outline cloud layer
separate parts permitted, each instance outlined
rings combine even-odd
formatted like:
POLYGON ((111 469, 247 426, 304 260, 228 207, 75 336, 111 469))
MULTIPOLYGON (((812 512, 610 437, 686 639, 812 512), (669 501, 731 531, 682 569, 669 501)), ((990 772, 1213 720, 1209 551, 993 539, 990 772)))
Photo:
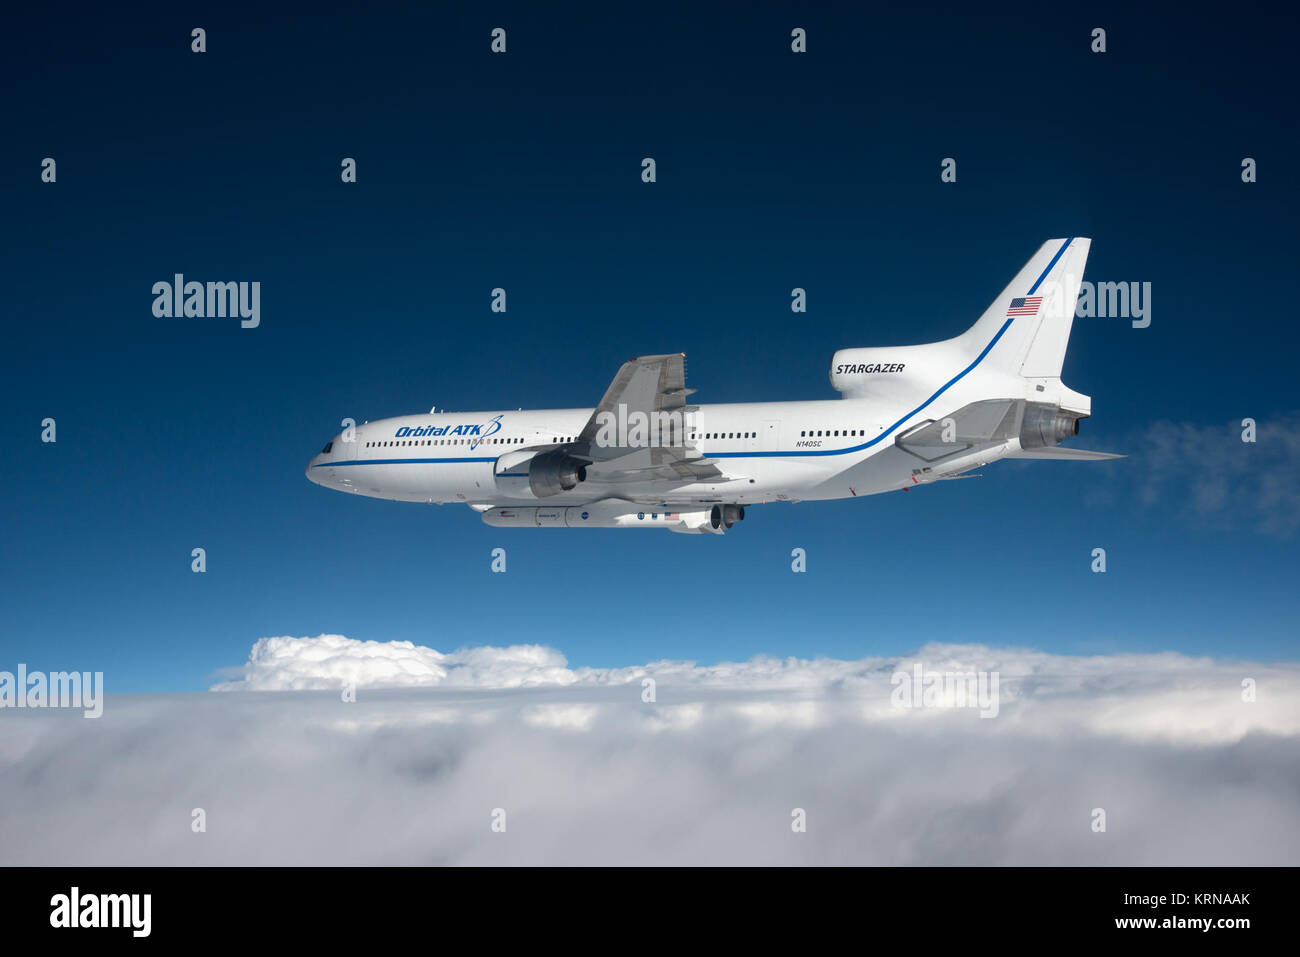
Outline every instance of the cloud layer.
POLYGON ((1300 666, 1224 662, 1167 654, 1078 658, 1025 650, 931 644, 910 656, 856 661, 769 659, 705 666, 669 661, 622 669, 569 668, 560 652, 539 646, 467 649, 446 654, 406 643, 357 642, 338 635, 260 640, 238 679, 218 687, 273 692, 111 698, 98 722, 61 712, 8 712, 0 742, 0 864, 586 863, 703 864, 1294 864, 1300 861, 1300 666), (1001 677, 998 716, 984 720, 973 707, 897 708, 893 674, 996 671, 1001 677), (192 808, 207 812, 207 833, 191 832, 192 808), (807 813, 807 833, 790 830, 796 807, 807 813), (493 809, 505 810, 506 833, 491 831, 493 809), (1106 810, 1106 832, 1092 831, 1095 808, 1106 810), (358 700, 346 704, 339 690, 354 681, 358 700), (1244 679, 1255 682, 1256 701, 1242 701, 1244 679))

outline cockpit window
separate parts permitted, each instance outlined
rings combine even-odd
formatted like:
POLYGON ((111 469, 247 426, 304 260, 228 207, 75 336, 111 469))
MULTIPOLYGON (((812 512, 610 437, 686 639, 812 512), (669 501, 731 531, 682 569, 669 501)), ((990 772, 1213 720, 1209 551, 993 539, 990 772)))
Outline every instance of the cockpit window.
POLYGON ((331 439, 324 447, 321 451, 321 454, 328 454, 331 452, 333 444, 331 439))

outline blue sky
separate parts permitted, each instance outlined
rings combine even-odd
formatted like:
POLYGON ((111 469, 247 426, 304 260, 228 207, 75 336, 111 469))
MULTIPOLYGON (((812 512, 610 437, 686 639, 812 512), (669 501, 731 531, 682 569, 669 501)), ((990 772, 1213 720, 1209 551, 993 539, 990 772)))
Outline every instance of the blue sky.
POLYGON ((674 656, 709 662, 762 654, 851 657, 903 652, 935 640, 1033 646, 1056 652, 1154 650, 1292 660, 1298 558, 1289 503, 1260 504, 1261 475, 1295 492, 1294 276, 1297 201, 1286 164, 1296 151, 1284 23, 1264 16, 1208 22, 1112 9, 991 16, 772 5, 710 13, 688 7, 414 10, 273 15, 232 5, 224 13, 173 6, 61 16, 24 12, 2 42, 7 133, 0 158, 5 275, 3 524, 0 530, 0 667, 104 670, 110 692, 202 689, 262 636, 331 633, 436 646, 546 642, 578 664, 615 666, 674 656), (1077 321, 1063 378, 1095 401, 1077 445, 1130 453, 1113 464, 1000 463, 979 478, 863 500, 761 507, 726 538, 626 533, 511 532, 485 527, 473 512, 343 497, 307 483, 302 467, 348 415, 360 421, 437 407, 466 410, 593 405, 626 357, 683 350, 698 402, 832 398, 826 370, 836 348, 933 341, 965 330, 1045 238, 1093 236, 1087 279, 1152 282, 1153 324, 1142 330, 1114 318, 1077 321), (179 271, 194 279, 261 281, 262 324, 154 318, 151 285, 179 271), (1151 496, 1151 433, 1163 423, 1187 423, 1210 448, 1151 496), (1240 444, 1232 424, 1249 415, 1272 429, 1254 447, 1240 444), (491 27, 508 29, 509 53, 488 54, 491 27), (809 54, 789 53, 791 27, 808 29, 809 54), (509 573, 489 573, 489 551, 508 547, 509 573), (341 157, 358 159, 359 183, 339 183, 341 157), (1091 27, 1107 27, 1109 52, 1089 53, 1091 27), (1213 508, 1194 505, 1206 481, 1225 494, 1213 508), (806 317, 788 310, 793 286, 809 290, 806 317), (191 27, 208 29, 208 53, 189 53, 191 27), (957 158, 958 183, 940 184, 939 161, 957 158), (1259 160, 1259 183, 1240 182, 1243 156, 1259 160), (57 158, 58 183, 39 182, 42 157, 57 158), (1106 547, 1109 572, 1091 574, 1089 552, 1106 547), (495 286, 509 292, 508 314, 488 311, 495 286), (808 550, 808 574, 790 573, 793 547, 808 550), (658 160, 658 183, 639 181, 643 156, 658 160), (58 420, 58 444, 39 441, 44 417, 58 420), (190 573, 193 547, 207 549, 208 573, 190 573))

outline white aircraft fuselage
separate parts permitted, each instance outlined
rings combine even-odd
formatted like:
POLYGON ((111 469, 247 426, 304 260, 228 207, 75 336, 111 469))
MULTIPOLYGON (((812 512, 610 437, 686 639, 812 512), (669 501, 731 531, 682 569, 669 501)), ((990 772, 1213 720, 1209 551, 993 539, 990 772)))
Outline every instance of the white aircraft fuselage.
POLYGON ((973 327, 957 338, 924 345, 841 350, 832 357, 830 382, 844 397, 834 400, 687 405, 682 355, 647 356, 625 363, 599 406, 589 408, 417 414, 367 422, 337 435, 307 466, 307 477, 319 485, 360 495, 408 502, 470 504, 495 526, 668 527, 680 532, 721 532, 744 517, 743 506, 779 501, 811 501, 865 496, 951 478, 1006 456, 1084 459, 1114 456, 1056 447, 1090 414, 1090 399, 1062 385, 1060 371, 1089 240, 1050 240, 973 327), (658 426, 637 432, 638 417, 658 426), (1052 292, 1061 300, 1053 313, 1052 292))

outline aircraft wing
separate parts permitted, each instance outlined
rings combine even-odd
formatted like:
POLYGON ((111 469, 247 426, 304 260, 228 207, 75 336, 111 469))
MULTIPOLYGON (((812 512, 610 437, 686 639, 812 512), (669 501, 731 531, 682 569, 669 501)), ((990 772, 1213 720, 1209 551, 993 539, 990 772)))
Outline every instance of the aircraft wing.
POLYGON ((687 405, 686 398, 695 391, 685 386, 685 355, 681 353, 638 357, 623 364, 569 452, 590 462, 588 472, 604 481, 642 481, 653 478, 693 481, 721 477, 723 473, 690 442, 689 416, 699 407, 687 405))

